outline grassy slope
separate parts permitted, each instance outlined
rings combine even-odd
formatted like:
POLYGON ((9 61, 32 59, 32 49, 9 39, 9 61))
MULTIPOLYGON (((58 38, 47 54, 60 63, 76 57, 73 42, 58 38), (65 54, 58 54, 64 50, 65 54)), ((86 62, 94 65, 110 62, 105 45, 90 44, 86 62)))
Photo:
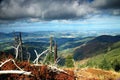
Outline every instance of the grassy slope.
POLYGON ((118 45, 118 43, 114 44, 116 42, 120 41, 120 37, 119 36, 115 36, 101 35, 103 36, 99 36, 95 38, 92 40, 91 40, 84 45, 75 49, 74 51, 74 55, 73 56, 76 61, 78 60, 78 61, 83 59, 91 57, 96 56, 102 53, 105 53, 110 50, 115 49, 118 47, 119 47, 120 42, 118 45), (112 45, 114 46, 111 46, 112 45))
MULTIPOLYGON (((98 67, 98 65, 100 65, 103 59, 106 59, 108 63, 111 63, 116 59, 120 62, 120 42, 117 42, 115 43, 112 46, 110 46, 111 47, 111 50, 108 51, 108 52, 105 53, 102 53, 101 54, 88 59, 86 62, 84 62, 84 64, 81 65, 80 64, 78 64, 79 65, 79 67, 85 67, 88 66, 88 67, 98 67)), ((84 60, 83 61, 84 61, 84 60)))

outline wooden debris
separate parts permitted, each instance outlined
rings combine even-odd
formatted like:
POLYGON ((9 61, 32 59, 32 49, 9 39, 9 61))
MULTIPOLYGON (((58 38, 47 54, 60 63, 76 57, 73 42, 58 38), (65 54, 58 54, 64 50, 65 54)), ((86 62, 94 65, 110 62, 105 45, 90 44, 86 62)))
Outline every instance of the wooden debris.
POLYGON ((20 70, 2 70, 1 69, 0 74, 20 74, 27 75, 31 75, 31 72, 24 71, 18 66, 17 65, 14 60, 15 59, 9 59, 3 62, 2 61, 0 67, 1 67, 5 64, 10 61, 14 62, 12 63, 20 70))
POLYGON ((1 72, 0 70, 0 74, 20 74, 27 75, 31 75, 31 72, 24 71, 16 70, 2 70, 1 72))

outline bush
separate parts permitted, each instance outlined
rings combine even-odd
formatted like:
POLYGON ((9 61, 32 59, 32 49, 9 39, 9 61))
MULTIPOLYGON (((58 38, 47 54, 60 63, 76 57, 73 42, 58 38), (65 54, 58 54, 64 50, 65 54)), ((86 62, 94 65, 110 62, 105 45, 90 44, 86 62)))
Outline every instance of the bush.
POLYGON ((48 53, 47 57, 46 55, 46 61, 45 59, 44 64, 51 64, 52 63, 53 65, 54 61, 54 57, 53 52, 52 53, 48 53))
POLYGON ((111 69, 111 65, 110 62, 108 62, 104 57, 103 59, 99 65, 99 68, 107 70, 110 70, 111 69))
POLYGON ((119 59, 115 59, 111 64, 113 69, 116 71, 120 71, 120 61, 117 60, 119 59))
POLYGON ((92 67, 96 66, 96 63, 94 61, 90 60, 88 62, 87 60, 86 67, 92 67))
POLYGON ((73 57, 70 55, 68 55, 65 60, 65 63, 66 67, 74 67, 73 57))

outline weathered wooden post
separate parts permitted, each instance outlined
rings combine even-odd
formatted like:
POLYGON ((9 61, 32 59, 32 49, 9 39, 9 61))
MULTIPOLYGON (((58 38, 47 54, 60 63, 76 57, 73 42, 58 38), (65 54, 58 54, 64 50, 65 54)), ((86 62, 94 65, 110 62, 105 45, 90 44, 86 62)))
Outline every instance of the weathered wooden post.
POLYGON ((20 47, 19 51, 20 53, 20 60, 23 61, 23 54, 22 41, 22 36, 20 31, 19 36, 19 43, 21 44, 20 47))
POLYGON ((27 52, 27 61, 30 62, 30 58, 31 56, 29 52, 27 52))
POLYGON ((19 49, 20 45, 19 41, 19 37, 14 31, 14 46, 13 47, 15 51, 15 59, 18 59, 19 57, 19 49))
POLYGON ((22 39, 21 32, 17 33, 14 32, 14 38, 15 42, 14 43, 14 47, 16 55, 15 59, 16 58, 17 60, 17 56, 20 61, 24 60, 23 59, 23 52, 22 43, 22 39))
POLYGON ((50 40, 50 51, 52 54, 52 49, 53 41, 53 37, 51 35, 50 40))
POLYGON ((54 62, 56 65, 57 57, 57 44, 55 40, 54 49, 54 62))
POLYGON ((28 46, 26 46, 26 53, 25 51, 26 55, 26 58, 29 63, 30 61, 30 59, 31 55, 29 51, 28 50, 28 46))
POLYGON ((18 44, 17 47, 14 47, 13 45, 14 50, 15 48, 15 59, 19 58, 18 57, 19 52, 18 54, 19 50, 20 44, 18 44))

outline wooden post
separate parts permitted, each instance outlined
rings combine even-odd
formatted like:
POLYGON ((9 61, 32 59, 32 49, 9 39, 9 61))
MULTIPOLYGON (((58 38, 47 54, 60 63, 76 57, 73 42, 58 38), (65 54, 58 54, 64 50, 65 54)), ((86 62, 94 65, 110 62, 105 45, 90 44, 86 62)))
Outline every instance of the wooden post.
POLYGON ((55 41, 54 48, 54 62, 56 65, 57 55, 57 43, 55 41))
POLYGON ((28 52, 28 46, 26 46, 26 58, 28 62, 30 62, 30 58, 31 56, 30 52, 28 52))
POLYGON ((53 41, 53 37, 51 35, 50 40, 50 51, 52 54, 52 49, 53 41))
MULTIPOLYGON (((23 59, 23 52, 22 43, 22 39, 21 32, 17 33, 14 33, 14 38, 15 42, 14 43, 14 47, 17 48, 18 47, 18 53, 17 51, 18 55, 18 58, 21 62, 23 59), (17 46, 19 45, 19 47, 17 46)), ((16 51, 16 49, 14 50, 16 51)), ((15 52, 15 53, 16 53, 17 52, 15 52)))
POLYGON ((18 59, 19 57, 19 49, 20 45, 19 41, 19 37, 14 31, 14 42, 13 46, 14 44, 13 49, 14 47, 16 57, 14 58, 18 59))
POLYGON ((19 36, 19 43, 21 44, 20 47, 20 60, 23 61, 23 54, 22 41, 22 36, 20 31, 19 36))

